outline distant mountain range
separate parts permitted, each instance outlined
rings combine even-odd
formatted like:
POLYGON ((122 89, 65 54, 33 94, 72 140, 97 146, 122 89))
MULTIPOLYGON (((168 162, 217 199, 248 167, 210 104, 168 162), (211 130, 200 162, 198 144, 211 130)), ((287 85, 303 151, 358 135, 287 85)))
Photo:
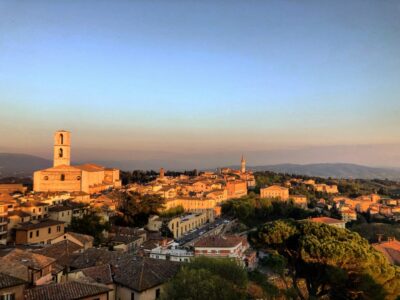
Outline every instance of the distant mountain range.
POLYGON ((353 164, 341 163, 320 163, 318 164, 307 164, 303 165, 297 164, 283 164, 249 167, 254 171, 270 171, 280 173, 285 173, 310 176, 340 178, 351 178, 374 179, 383 179, 400 180, 400 168, 383 168, 371 167, 353 164))
POLYGON ((32 176, 33 171, 51 167, 52 165, 52 161, 39 157, 25 154, 5 153, 0 153, 0 177, 17 176, 15 177, 32 176))
MULTIPOLYGON (((279 173, 284 173, 322 177, 345 178, 384 179, 400 180, 400 168, 383 168, 369 167, 355 164, 337 163, 321 163, 319 164, 307 164, 303 165, 295 164, 283 164, 248 167, 254 171, 271 171, 279 173)), ((53 161, 35 156, 23 154, 5 153, 0 153, 0 177, 16 176, 20 177, 27 176, 32 176, 33 171, 51 167, 53 161)), ((92 161, 109 167, 115 167, 122 170, 147 169, 145 162, 119 161, 92 161)), ((156 166, 164 165, 162 161, 157 161, 156 166)), ((239 166, 230 166, 233 168, 239 168, 239 166)))

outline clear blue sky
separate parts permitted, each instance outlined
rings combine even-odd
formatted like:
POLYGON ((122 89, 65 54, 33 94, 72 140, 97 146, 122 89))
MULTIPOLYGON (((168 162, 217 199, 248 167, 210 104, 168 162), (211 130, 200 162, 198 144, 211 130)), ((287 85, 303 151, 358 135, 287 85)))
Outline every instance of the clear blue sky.
MULTIPOLYGON (((140 159, 144 153, 154 153, 154 157, 176 159, 182 154, 210 155, 218 152, 247 153, 254 162, 263 163, 262 151, 323 147, 328 149, 361 145, 377 146, 376 156, 365 160, 367 164, 400 165, 400 154, 389 148, 400 143, 400 1, 393 0, 327 1, 266 1, 189 1, 145 0, 141 1, 59 0, 12 1, 0 0, 0 152, 22 152, 49 156, 53 131, 61 128, 73 131, 74 154, 77 158, 89 155, 99 159, 111 159, 116 152, 119 159, 140 159), (390 153, 390 159, 382 160, 383 153, 390 153)), ((330 158, 335 161, 351 160, 335 151, 330 158)), ((302 157, 295 162, 313 162, 310 158, 302 157)), ((292 161, 290 156, 279 161, 292 161)))

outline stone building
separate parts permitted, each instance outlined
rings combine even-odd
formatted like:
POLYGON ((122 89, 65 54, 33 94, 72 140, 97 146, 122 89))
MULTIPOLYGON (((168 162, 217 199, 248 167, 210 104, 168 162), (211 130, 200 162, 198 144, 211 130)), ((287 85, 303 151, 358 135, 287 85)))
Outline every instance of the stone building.
POLYGON ((0 202, 0 244, 6 244, 7 242, 7 238, 8 230, 7 232, 8 216, 8 205, 5 203, 0 202))
POLYGON ((34 221, 18 224, 16 228, 15 227, 16 235, 15 240, 16 244, 37 244, 41 243, 43 244, 50 243, 51 240, 59 236, 64 234, 65 223, 60 221, 52 220, 48 220, 34 221))
POLYGON ((121 187, 121 183, 119 170, 111 168, 107 168, 94 164, 86 164, 74 166, 70 165, 71 158, 70 139, 70 132, 62 130, 56 132, 54 136, 54 154, 53 167, 46 169, 34 172, 34 192, 85 192, 91 194, 100 192, 112 188, 117 188, 121 187))
POLYGON ((276 185, 275 185, 260 189, 260 197, 263 198, 274 198, 286 201, 287 200, 289 199, 289 190, 288 188, 276 185))

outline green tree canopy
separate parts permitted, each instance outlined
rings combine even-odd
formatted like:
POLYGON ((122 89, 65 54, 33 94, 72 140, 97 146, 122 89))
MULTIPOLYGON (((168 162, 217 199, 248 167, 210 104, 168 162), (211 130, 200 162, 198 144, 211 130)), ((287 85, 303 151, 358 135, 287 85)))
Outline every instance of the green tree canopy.
POLYGON ((86 215, 82 218, 72 217, 71 223, 68 229, 70 231, 83 234, 86 234, 94 237, 94 243, 97 245, 103 241, 103 232, 108 231, 110 227, 108 223, 104 223, 99 216, 92 212, 86 215))
POLYGON ((136 192, 121 192, 122 194, 120 202, 119 209, 122 214, 122 220, 116 220, 120 225, 141 227, 147 224, 148 219, 149 215, 153 214, 157 214, 164 206, 165 200, 158 195, 142 195, 136 192))
POLYGON ((313 213, 305 210, 293 204, 289 201, 282 201, 274 199, 262 198, 257 198, 254 194, 253 196, 249 195, 238 199, 234 199, 227 201, 222 204, 222 211, 224 215, 232 216, 239 219, 240 221, 249 226, 255 226, 263 224, 268 221, 274 220, 282 218, 304 219, 313 215, 313 213))
POLYGON ((316 299, 327 297, 338 299, 394 299, 400 292, 400 273, 399 268, 391 265, 383 255, 370 246, 368 242, 356 233, 326 225, 305 221, 279 220, 264 225, 253 240, 259 246, 272 248, 280 255, 284 257, 287 264, 288 273, 292 278, 294 286, 300 298, 304 299, 308 297, 316 299), (301 280, 305 280, 307 293, 301 290, 296 284, 301 280))
POLYGON ((187 264, 181 269, 173 280, 167 284, 163 295, 163 299, 174 300, 205 300, 218 300, 245 299, 246 295, 247 277, 247 273, 235 260, 220 258, 213 258, 199 257, 187 264))

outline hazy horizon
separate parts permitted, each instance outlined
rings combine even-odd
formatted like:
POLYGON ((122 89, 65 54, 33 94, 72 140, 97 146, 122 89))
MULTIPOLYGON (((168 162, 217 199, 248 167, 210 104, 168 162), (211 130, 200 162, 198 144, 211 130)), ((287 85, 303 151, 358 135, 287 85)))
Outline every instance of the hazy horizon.
POLYGON ((36 1, 0 1, 0 152, 26 153, 52 159, 53 132, 62 128, 72 131, 72 159, 80 161, 101 160, 132 160, 188 168, 201 168, 237 164, 242 153, 246 155, 249 165, 288 163, 317 163, 342 162, 373 166, 400 167, 400 3, 394 0, 382 1, 365 0, 353 1, 184 1, 61 1, 40 0, 36 1))
MULTIPOLYGON (((230 151, 203 153, 182 153, 154 151, 148 151, 146 152, 123 150, 85 149, 72 147, 72 163, 79 163, 91 162, 104 163, 110 163, 114 166, 123 167, 126 163, 129 169, 152 169, 157 170, 162 167, 172 170, 193 169, 207 169, 228 166, 239 165, 242 153, 244 154, 247 161, 247 166, 258 166, 280 164, 290 164, 347 163, 373 167, 396 168, 400 168, 400 164, 396 163, 400 160, 400 145, 357 145, 353 146, 341 146, 309 147, 286 149, 277 149, 261 151, 238 152, 234 151, 230 151), (377 152, 383 153, 379 164, 375 164, 376 159, 374 153, 377 152)), ((44 153, 28 152, 21 149, 20 151, 0 151, 0 153, 16 153, 33 155, 44 158, 49 160, 53 160, 52 146, 49 142, 49 148, 44 153)))

